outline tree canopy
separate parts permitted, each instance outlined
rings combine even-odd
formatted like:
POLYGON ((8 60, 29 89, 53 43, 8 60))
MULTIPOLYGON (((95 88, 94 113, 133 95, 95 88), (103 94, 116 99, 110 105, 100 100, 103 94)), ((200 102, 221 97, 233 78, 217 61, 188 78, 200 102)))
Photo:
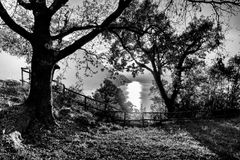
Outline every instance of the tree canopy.
POLYGON ((138 32, 132 32, 125 30, 109 30, 111 35, 107 34, 106 37, 110 36, 111 42, 115 37, 115 41, 113 42, 109 53, 108 60, 116 70, 120 71, 124 70, 130 72, 135 76, 140 72, 147 70, 152 73, 162 97, 168 110, 172 110, 178 94, 181 87, 182 75, 186 72, 194 67, 203 63, 207 53, 215 49, 220 45, 223 38, 220 26, 214 24, 214 22, 207 18, 199 18, 201 19, 193 18, 193 19, 185 30, 179 33, 173 28, 170 21, 166 15, 158 10, 158 5, 154 4, 149 1, 145 1, 142 3, 134 5, 125 11, 126 15, 123 14, 116 23, 120 25, 132 25, 133 23, 137 23, 137 28, 138 32), (170 91, 165 88, 162 79, 167 74, 171 74, 172 83, 170 89, 170 91))
POLYGON ((127 100, 122 90, 115 85, 113 83, 111 80, 105 79, 101 85, 100 88, 97 89, 93 96, 94 98, 94 99, 105 102, 109 104, 114 107, 123 111, 128 111, 128 112, 132 110, 132 106, 131 102, 127 102, 127 100))

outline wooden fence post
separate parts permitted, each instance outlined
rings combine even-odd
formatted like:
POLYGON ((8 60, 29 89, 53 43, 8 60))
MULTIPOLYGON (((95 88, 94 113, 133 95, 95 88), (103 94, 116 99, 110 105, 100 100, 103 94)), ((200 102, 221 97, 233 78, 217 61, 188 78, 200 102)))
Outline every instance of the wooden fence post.
POLYGON ((142 111, 142 125, 144 128, 144 113, 142 111))
POLYGON ((124 112, 124 127, 126 124, 126 112, 124 112))
POLYGON ((62 92, 65 97, 65 85, 63 85, 63 89, 62 92))
POLYGON ((87 99, 88 98, 84 97, 84 104, 85 110, 88 110, 87 105, 87 99))
POLYGON ((22 87, 24 85, 24 81, 23 72, 23 68, 21 68, 21 75, 22 87))

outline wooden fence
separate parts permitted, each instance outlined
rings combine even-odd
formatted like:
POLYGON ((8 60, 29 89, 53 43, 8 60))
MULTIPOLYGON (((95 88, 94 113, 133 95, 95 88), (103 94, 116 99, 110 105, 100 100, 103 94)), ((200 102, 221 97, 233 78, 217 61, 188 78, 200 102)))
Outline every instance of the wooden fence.
MULTIPOLYGON (((72 99, 73 101, 75 100, 78 104, 83 106, 85 110, 95 110, 102 111, 102 112, 107 110, 118 111, 120 110, 117 108, 105 102, 99 101, 87 96, 77 92, 73 90, 68 88, 62 83, 55 80, 52 80, 54 91, 55 91, 60 94, 66 95, 67 94, 71 94, 77 96, 78 96, 79 99, 78 100, 72 99)), ((23 86, 26 83, 30 83, 30 75, 31 73, 29 68, 21 68, 21 81, 23 86), (24 77, 24 76, 26 72, 28 77, 26 80, 24 77)))
MULTIPOLYGON (((118 123, 123 125, 138 126, 146 126, 150 125, 159 124, 166 121, 185 120, 190 120, 205 119, 209 118, 209 114, 212 112, 208 110, 188 111, 187 111, 168 113, 167 111, 161 112, 126 112, 122 111, 115 107, 107 103, 100 101, 96 100, 92 98, 65 87, 65 85, 55 80, 51 81, 56 84, 52 86, 57 88, 53 90, 60 94, 67 95, 65 94, 70 94, 74 95, 78 97, 77 99, 73 98, 71 102, 73 101, 78 104, 78 105, 83 107, 83 109, 91 112, 94 114, 100 114, 105 117, 107 121, 118 123)), ((25 83, 29 83, 30 81, 30 70, 27 68, 21 68, 21 81, 23 86, 24 84, 25 83), (26 72, 28 77, 25 81, 24 76, 26 72)), ((223 114, 218 115, 217 119, 218 118, 222 118, 226 117, 225 112, 223 112, 223 114)))
MULTIPOLYGON (((195 111, 194 112, 190 111, 172 112, 170 115, 167 111, 161 112, 127 112, 115 111, 111 111, 108 113, 113 115, 109 116, 114 118, 111 121, 119 123, 124 125, 133 126, 140 126, 144 127, 152 125, 159 125, 163 123, 164 122, 171 122, 191 120, 196 120, 209 119, 209 111, 205 110, 199 111, 195 111)), ((218 119, 219 118, 223 118, 226 116, 224 115, 219 115, 218 119)))

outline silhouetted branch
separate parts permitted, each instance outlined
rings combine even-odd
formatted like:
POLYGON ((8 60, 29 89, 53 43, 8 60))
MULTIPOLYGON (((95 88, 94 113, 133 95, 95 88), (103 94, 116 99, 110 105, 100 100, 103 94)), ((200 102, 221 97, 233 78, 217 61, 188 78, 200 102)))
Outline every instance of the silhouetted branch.
POLYGON ((127 8, 132 1, 133 0, 119 0, 119 3, 117 9, 103 21, 100 28, 93 29, 91 32, 83 36, 77 40, 71 45, 67 47, 60 51, 56 57, 56 61, 58 61, 62 59, 76 51, 76 50, 80 48, 88 42, 95 38, 97 35, 105 30, 107 30, 108 26, 120 16, 125 9, 126 8, 127 8))
POLYGON ((19 4, 20 5, 26 9, 29 10, 33 10, 33 5, 30 3, 25 2, 22 0, 17 0, 17 1, 19 4))
POLYGON ((56 13, 60 8, 66 4, 69 0, 54 0, 50 7, 49 8, 51 16, 52 15, 56 13))
POLYGON ((120 41, 121 45, 126 52, 128 52, 128 53, 136 64, 140 67, 144 68, 151 72, 152 72, 152 69, 148 67, 148 66, 143 63, 139 62, 135 57, 134 55, 130 50, 125 44, 123 40, 120 35, 116 32, 115 31, 111 31, 118 39, 120 41))
POLYGON ((28 40, 31 40, 32 38, 32 37, 31 33, 27 31, 22 27, 15 22, 10 16, 7 12, 5 8, 3 6, 1 0, 0 3, 0 16, 2 19, 9 27, 10 28, 17 33, 20 34, 20 35, 28 40))
POLYGON ((223 5, 227 5, 228 4, 236 6, 240 6, 240 1, 238 0, 231 0, 233 1, 229 0, 187 0, 187 1, 195 3, 201 3, 212 4, 223 5))
POLYGON ((75 26, 65 30, 62 30, 61 33, 60 33, 57 35, 51 37, 53 40, 60 39, 72 33, 77 31, 81 31, 86 30, 99 28, 99 26, 95 25, 88 25, 86 26, 75 26))

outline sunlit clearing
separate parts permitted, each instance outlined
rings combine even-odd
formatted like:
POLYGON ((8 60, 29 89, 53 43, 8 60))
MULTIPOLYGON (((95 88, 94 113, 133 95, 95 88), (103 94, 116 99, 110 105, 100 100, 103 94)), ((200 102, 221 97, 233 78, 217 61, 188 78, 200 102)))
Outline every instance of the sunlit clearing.
POLYGON ((134 81, 130 83, 129 83, 127 87, 128 96, 127 96, 128 98, 126 99, 132 103, 132 104, 136 106, 136 109, 140 110, 141 104, 141 100, 142 84, 141 86, 140 82, 134 81))

